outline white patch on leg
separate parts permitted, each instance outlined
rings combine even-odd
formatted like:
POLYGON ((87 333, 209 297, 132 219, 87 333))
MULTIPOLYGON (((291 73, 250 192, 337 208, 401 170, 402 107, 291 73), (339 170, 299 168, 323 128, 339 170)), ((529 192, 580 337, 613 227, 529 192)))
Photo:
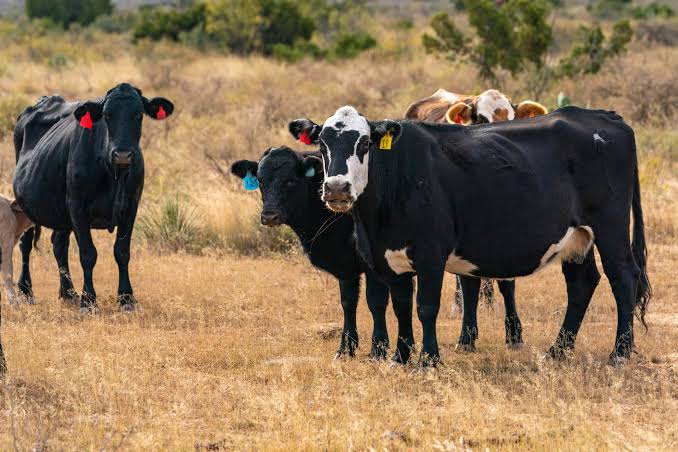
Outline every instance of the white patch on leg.
POLYGON ((589 226, 580 226, 578 227, 569 227, 562 239, 557 243, 550 246, 540 261, 540 264, 536 271, 553 262, 581 262, 590 250, 594 241, 594 234, 592 230, 589 226))
POLYGON ((456 255, 455 255, 454 250, 449 256, 446 262, 445 270, 450 273, 451 273, 469 276, 475 276, 471 273, 479 268, 476 265, 456 255))
POLYGON ((399 250, 393 250, 387 249, 384 256, 390 268, 398 275, 409 272, 414 272, 412 262, 407 255, 406 248, 399 250))

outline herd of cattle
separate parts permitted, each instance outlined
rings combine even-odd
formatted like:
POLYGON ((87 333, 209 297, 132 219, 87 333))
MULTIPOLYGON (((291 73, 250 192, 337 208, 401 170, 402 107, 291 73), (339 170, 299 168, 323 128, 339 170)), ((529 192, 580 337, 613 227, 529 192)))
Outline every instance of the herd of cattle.
MULTIPOLYGON (((239 160, 230 168, 248 190, 260 190, 263 202, 260 221, 266 226, 290 225, 313 265, 337 277, 345 322, 337 355, 354 356, 358 343, 356 315, 361 275, 365 273, 367 302, 374 322, 370 356, 383 360, 390 346, 385 317, 389 296, 399 325, 394 362, 407 363, 414 345, 412 318, 414 290, 413 277, 417 277, 416 307, 423 330, 420 364, 426 366, 440 362, 436 328, 444 272, 456 273, 463 297, 463 320, 458 346, 472 351, 478 332, 476 313, 482 278, 496 279, 506 307, 506 345, 522 346, 522 326, 516 310, 514 278, 532 274, 551 262, 560 262, 567 286, 568 306, 562 326, 549 354, 558 359, 574 347, 576 336, 600 276, 592 250, 595 243, 617 304, 618 319, 615 346, 610 358, 614 364, 629 358, 634 346, 633 322, 636 309, 642 321, 652 293, 646 271, 646 252, 634 132, 615 112, 567 107, 548 114, 544 106, 529 100, 516 105, 495 89, 471 97, 442 90, 409 106, 403 120, 370 121, 350 105, 340 108, 320 125, 308 119, 292 120, 288 129, 297 140, 318 149, 302 153, 284 146, 268 148, 258 161, 239 160), (633 240, 628 239, 633 214, 633 240)), ((98 255, 91 236, 91 229, 116 230, 114 254, 119 271, 118 298, 122 310, 133 311, 137 305, 129 278, 130 240, 144 183, 144 163, 140 145, 143 114, 160 121, 173 114, 174 104, 163 98, 146 99, 139 89, 122 83, 100 98, 84 102, 67 102, 59 96, 43 97, 19 116, 14 133, 17 165, 13 184, 16 201, 0 201, 0 238, 3 278, 9 303, 17 303, 12 277, 12 249, 19 237, 22 263, 18 286, 24 300, 33 300, 29 256, 42 226, 52 229, 52 244, 60 275, 59 297, 79 305, 82 314, 97 310, 92 274, 98 255), (70 232, 76 235, 85 282, 80 296, 73 287, 68 262, 70 232)), ((0 343, 0 374, 6 368, 0 343)))

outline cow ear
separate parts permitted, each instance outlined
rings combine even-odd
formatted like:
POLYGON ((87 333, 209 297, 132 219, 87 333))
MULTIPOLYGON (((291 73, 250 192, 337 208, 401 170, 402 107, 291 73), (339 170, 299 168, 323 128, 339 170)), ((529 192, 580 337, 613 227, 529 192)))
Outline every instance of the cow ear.
POLYGON ((515 113, 516 118, 521 119, 526 118, 530 118, 536 116, 543 115, 548 113, 548 109, 544 106, 536 102, 530 101, 522 101, 518 106, 514 107, 515 113))
POLYGON ((398 122, 390 120, 386 120, 376 123, 370 123, 371 133, 370 140, 374 143, 380 144, 381 139, 389 132, 391 138, 389 147, 397 141, 401 134, 402 129, 402 125, 398 122))
POLYGON ((162 120, 173 114, 174 106, 172 102, 166 99, 161 97, 157 97, 150 99, 151 100, 142 97, 143 100, 145 113, 149 116, 157 120, 162 120))
POLYGON ((77 107, 73 114, 79 122, 81 126, 87 128, 91 128, 92 124, 100 120, 103 114, 103 107, 102 103, 89 101, 82 104, 77 107))
POLYGON ((472 122, 472 106, 464 102, 457 102, 448 109, 445 115, 446 122, 451 124, 470 125, 472 122))
POLYGON ((320 158, 313 156, 307 156, 302 159, 301 166, 301 170, 305 177, 313 178, 317 175, 322 173, 323 169, 323 164, 320 158))
POLYGON ((246 177, 249 172, 252 175, 256 175, 258 168, 258 163, 253 161, 245 160, 240 160, 233 163, 231 167, 231 173, 242 179, 246 177))
POLYGON ((298 140, 307 145, 319 143, 319 137, 322 127, 311 120, 304 118, 294 120, 289 123, 288 128, 293 137, 298 140))

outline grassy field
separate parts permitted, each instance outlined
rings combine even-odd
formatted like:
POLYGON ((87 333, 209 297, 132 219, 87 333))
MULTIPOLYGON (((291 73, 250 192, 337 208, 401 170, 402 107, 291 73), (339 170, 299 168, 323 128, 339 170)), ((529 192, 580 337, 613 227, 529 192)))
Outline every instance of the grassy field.
MULTIPOLYGON (((129 273, 144 311, 131 316, 118 312, 114 297, 117 274, 109 233, 96 233, 99 257, 94 276, 102 312, 96 317, 83 317, 57 300, 58 278, 48 239, 31 261, 37 304, 10 310, 3 301, 2 337, 10 372, 0 388, 0 450, 71 450, 370 449, 674 449, 678 448, 678 284, 675 280, 678 257, 678 97, 678 48, 643 39, 599 74, 553 86, 541 100, 552 108, 561 89, 577 104, 618 110, 637 131, 650 258, 649 267, 655 294, 648 313, 649 332, 637 331, 638 352, 625 368, 610 368, 605 363, 614 341, 617 311, 606 279, 602 279, 582 328, 575 354, 563 364, 543 359, 563 320, 566 296, 564 283, 558 267, 518 281, 518 307, 525 331, 526 347, 516 352, 504 349, 503 308, 481 308, 478 353, 468 354, 454 352, 461 319, 451 316, 452 278, 447 279, 438 331, 444 367, 430 373, 366 360, 371 321, 364 301, 359 308, 359 332, 364 343, 356 360, 334 361, 341 312, 335 280, 311 268, 285 230, 272 232, 257 226, 259 196, 242 192, 239 182, 226 174, 229 163, 238 158, 256 158, 270 145, 293 144, 286 131, 287 121, 304 115, 322 120, 339 106, 350 102, 370 117, 399 117, 409 102, 443 87, 462 93, 485 89, 471 68, 424 55, 419 46, 419 33, 381 26, 379 48, 347 63, 303 62, 288 65, 256 57, 243 58, 204 53, 164 43, 132 46, 126 38, 87 30, 64 35, 19 32, 14 24, 0 22, 0 60, 9 64, 0 65, 0 192, 10 195, 15 156, 9 133, 15 114, 43 94, 59 93, 74 100, 100 96, 121 80, 136 84, 149 96, 162 95, 176 102, 176 114, 163 124, 146 121, 142 141, 148 170, 140 220, 155 219, 169 200, 180 204, 191 226, 168 239, 136 234, 129 273)), ((516 100, 528 98, 522 82, 506 78, 501 87, 516 100)), ((76 247, 72 246, 71 263, 76 287, 82 287, 76 247)), ((392 341, 395 330, 393 314, 388 314, 392 341)), ((563 33, 575 26, 564 22, 563 33)))

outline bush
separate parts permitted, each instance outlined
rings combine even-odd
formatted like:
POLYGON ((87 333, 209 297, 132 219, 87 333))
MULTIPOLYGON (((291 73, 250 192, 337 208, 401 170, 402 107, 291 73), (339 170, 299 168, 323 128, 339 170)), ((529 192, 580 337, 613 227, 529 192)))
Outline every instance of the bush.
POLYGON ((56 23, 67 27, 74 23, 78 23, 82 25, 87 25, 93 22, 98 16, 111 14, 113 10, 113 6, 110 0, 25 0, 25 7, 26 15, 30 18, 47 18, 56 23))
POLYGON ((339 58, 344 59, 353 58, 362 52, 376 46, 377 42, 372 36, 364 32, 354 32, 356 33, 346 32, 339 35, 334 47, 334 55, 339 58))
POLYGON ((261 0, 261 13, 263 17, 263 26, 261 32, 261 37, 264 53, 268 54, 272 53, 273 46, 280 44, 291 46, 297 42, 309 41, 315 30, 315 24, 313 19, 302 14, 296 3, 288 0, 261 0))
POLYGON ((324 58, 328 53, 316 45, 308 41, 299 41, 291 46, 284 44, 276 44, 272 46, 271 53, 274 58, 290 62, 295 62, 306 58, 319 59, 324 58))
POLYGON ((99 16, 92 24, 92 26, 101 30, 107 33, 124 33, 133 29, 138 18, 137 13, 126 12, 124 13, 117 13, 99 16))
POLYGON ((133 35, 134 40, 145 38, 156 40, 163 38, 167 38, 178 42, 181 33, 189 32, 196 28, 200 28, 204 27, 205 21, 205 14, 206 8, 204 4, 200 3, 185 10, 181 10, 160 8, 143 8, 138 22, 134 28, 133 35))
POLYGON ((659 18, 670 18, 675 16, 675 12, 669 5, 661 4, 653 2, 645 6, 638 6, 631 9, 631 14, 634 18, 638 19, 659 18))
POLYGON ((206 5, 206 20, 205 24, 206 30, 218 43, 236 53, 241 54, 247 54, 260 49, 260 40, 259 31, 263 23, 261 5, 258 0, 209 0, 206 5))
POLYGON ((205 244, 204 234, 197 224, 195 210, 187 206, 177 197, 172 197, 164 200, 158 208, 150 210, 140 216, 137 223, 137 231, 148 241, 164 250, 175 252, 181 250, 189 252, 199 252, 205 244))

